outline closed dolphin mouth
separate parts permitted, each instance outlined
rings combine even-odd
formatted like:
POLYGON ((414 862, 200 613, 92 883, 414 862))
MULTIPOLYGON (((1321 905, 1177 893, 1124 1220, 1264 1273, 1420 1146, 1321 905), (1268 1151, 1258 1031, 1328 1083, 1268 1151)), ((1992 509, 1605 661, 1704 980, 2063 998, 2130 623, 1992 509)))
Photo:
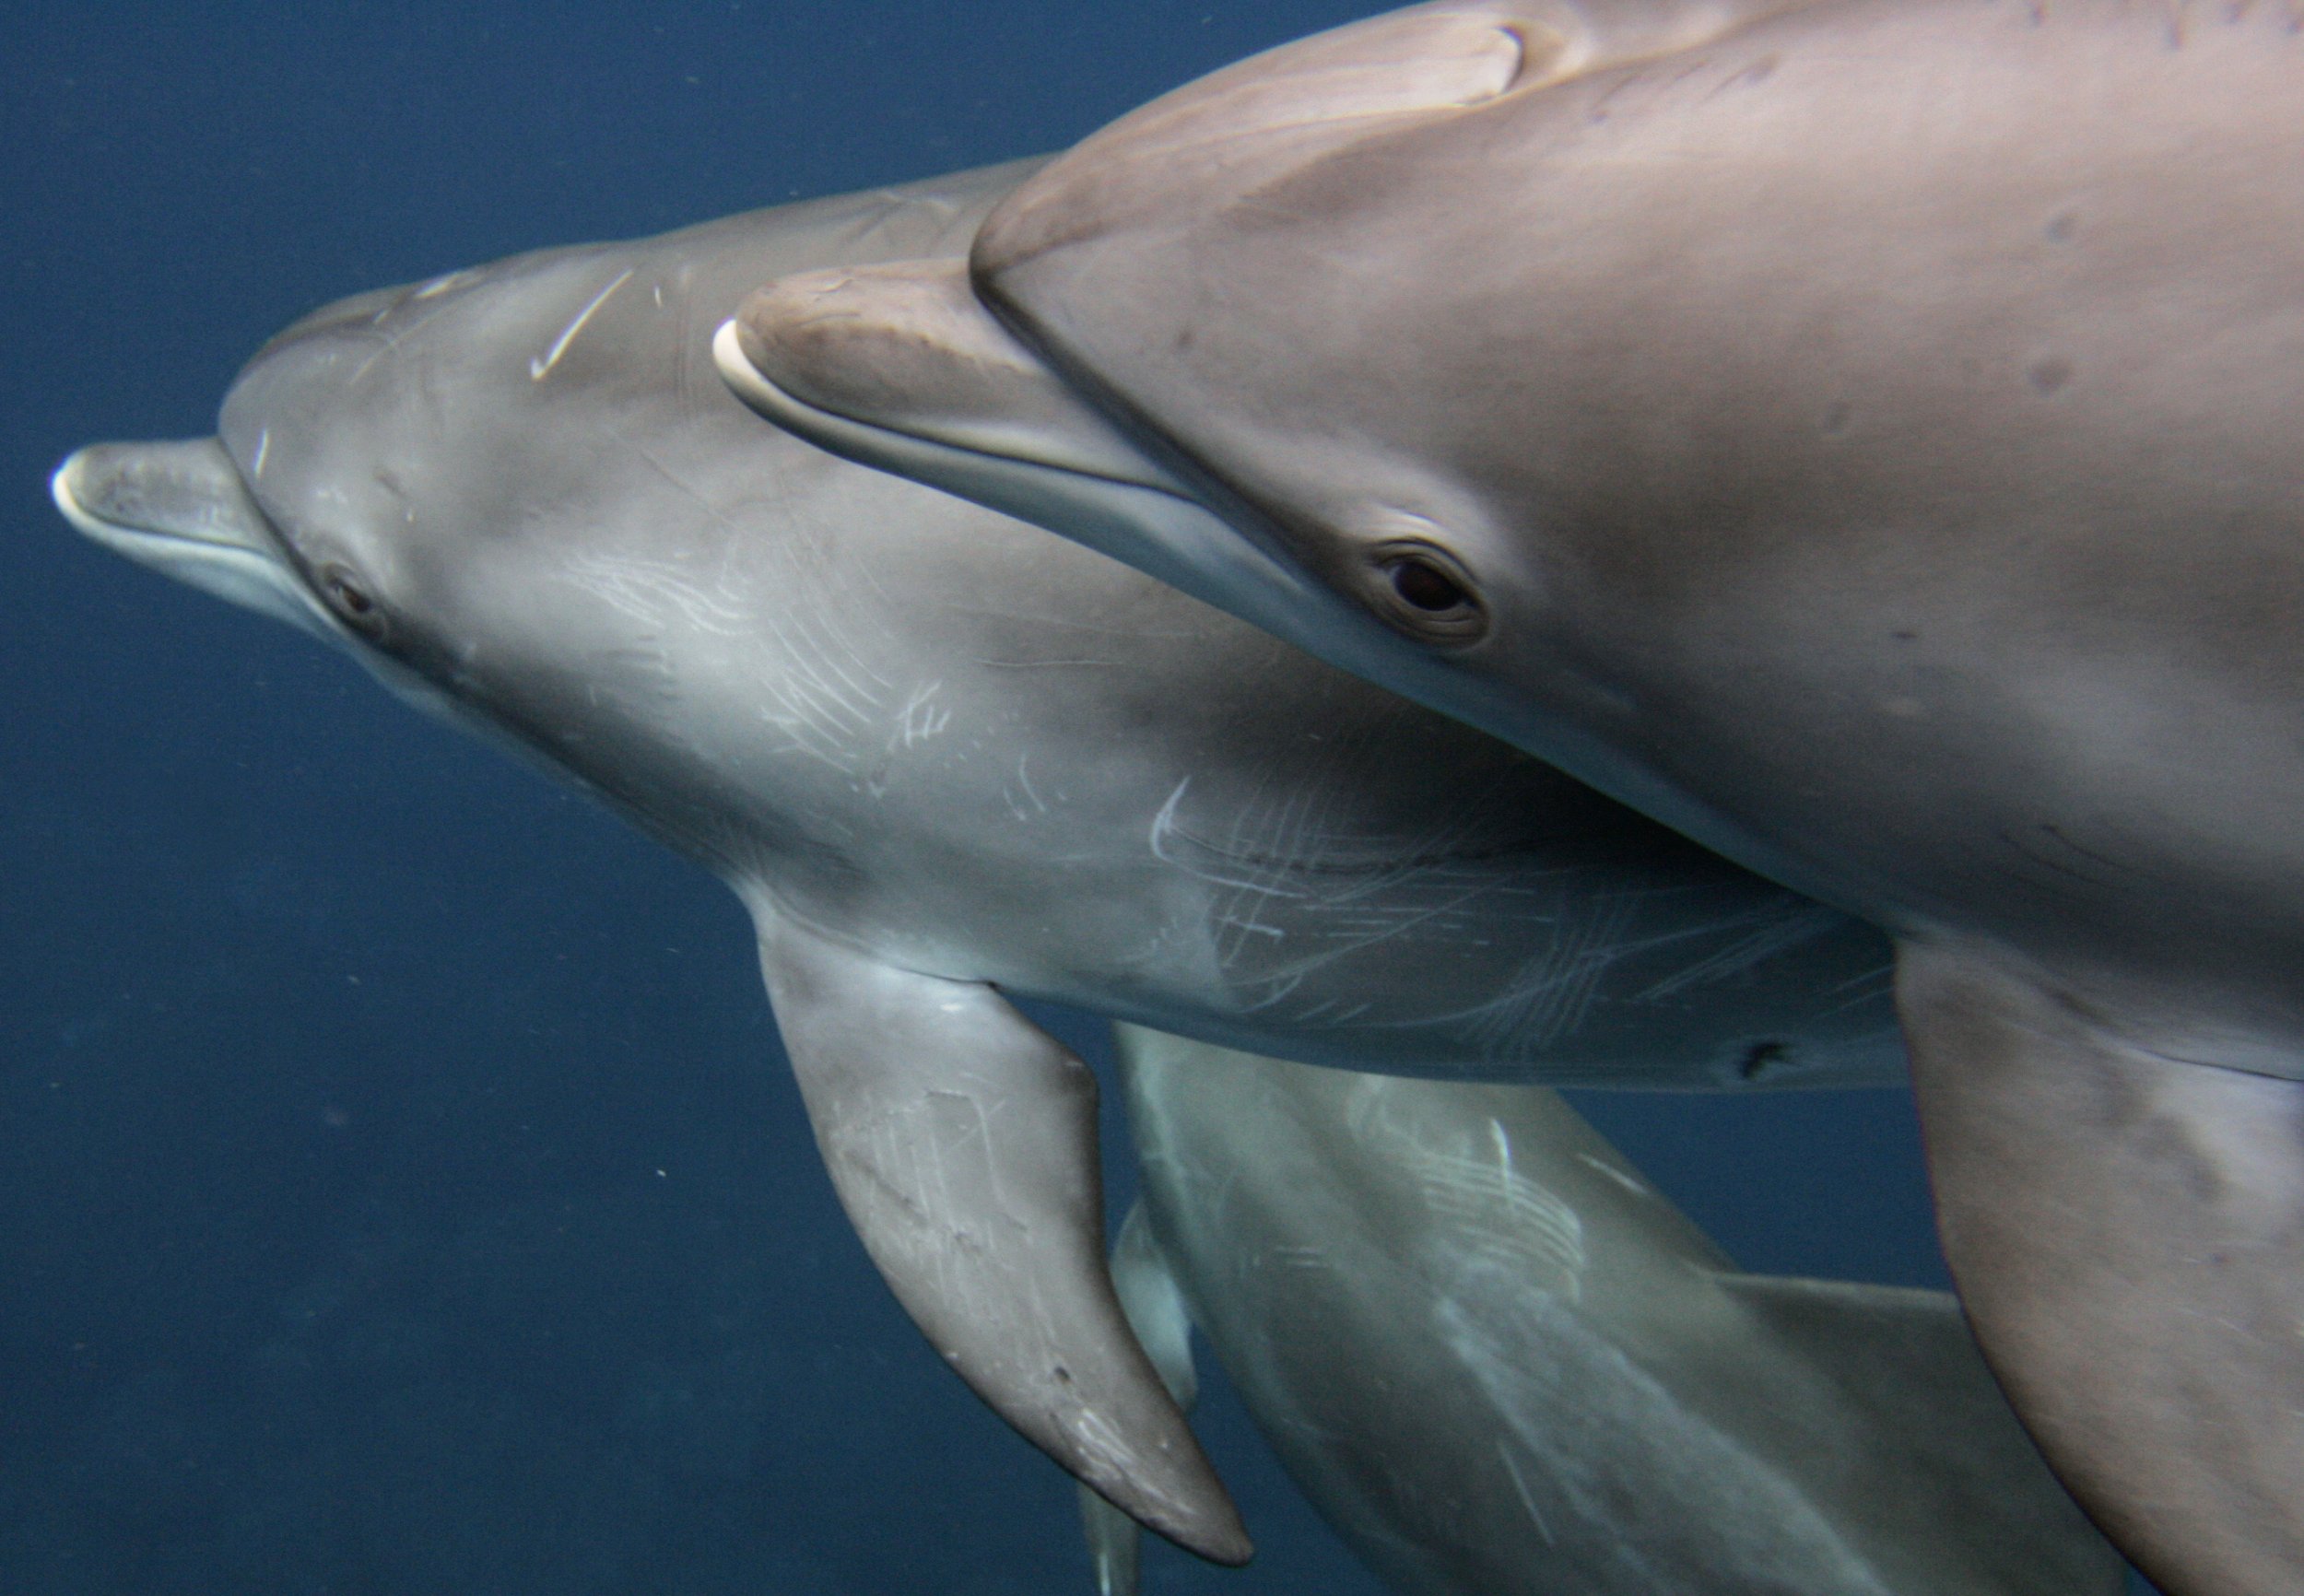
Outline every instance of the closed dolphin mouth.
POLYGON ((750 296, 714 342, 723 376, 749 404, 809 426, 838 418, 886 436, 1190 498, 1191 493, 1084 402, 978 304, 958 261, 934 261, 806 274, 778 280, 750 296))
POLYGON ((962 261, 947 260, 810 274, 782 279, 754 293, 714 337, 715 362, 736 396, 772 423, 848 460, 911 477, 1062 534, 1284 637, 1292 636, 1303 609, 1330 602, 1302 578, 1235 534, 1189 485, 1154 458, 1004 328, 975 298, 962 261))
POLYGON ((334 641, 335 627, 282 557, 279 541, 219 440, 210 438, 178 441, 97 444, 76 452, 51 476, 51 497, 70 524, 96 543, 170 577, 334 641))

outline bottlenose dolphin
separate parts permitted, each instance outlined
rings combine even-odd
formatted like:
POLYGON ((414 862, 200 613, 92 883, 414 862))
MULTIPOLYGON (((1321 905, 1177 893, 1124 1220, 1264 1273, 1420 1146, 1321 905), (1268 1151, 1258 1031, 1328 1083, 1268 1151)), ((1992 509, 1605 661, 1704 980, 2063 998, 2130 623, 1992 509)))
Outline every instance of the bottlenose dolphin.
MULTIPOLYGON (((1558 1095, 1542 1088, 1383 1077, 1264 1059, 1123 1025, 1120 1064, 1144 1188, 1114 1249, 1114 1277, 1133 1325, 1182 1402, 1197 1389, 1189 1335, 1196 1323, 1292 1477, 1358 1555, 1402 1596, 1667 1596, 2114 1595, 2125 1567, 2049 1473, 1984 1367, 1954 1298, 1941 1292, 1745 1274, 1558 1095)), ((1134 1596, 1135 1527, 1086 1491, 1082 1502, 1105 1596, 1134 1596)))
MULTIPOLYGON (((2304 1567, 2304 15, 2291 0, 2233 6, 2113 0, 1845 0, 1727 24, 1663 54, 1591 47, 1549 7, 1469 0, 1396 14, 1232 67, 1099 133, 1022 187, 978 234, 973 284, 1008 329, 958 333, 927 408, 885 405, 823 359, 871 345, 865 285, 786 284, 752 303, 723 343, 723 367, 760 402, 851 430, 848 448, 1036 515, 1385 683, 1497 733, 1759 871, 1890 930, 1946 1251, 1990 1359, 2066 1481, 2157 1580, 2181 1590, 2295 1590, 2304 1567), (817 324, 823 296, 845 297, 849 332, 817 324)), ((947 282, 892 286, 895 315, 958 325, 947 282)), ((908 370, 934 368, 937 333, 901 355, 908 370)))
POLYGON ((249 365, 225 403, 219 439, 86 450, 57 472, 55 499, 80 530, 123 553, 341 645, 393 687, 589 790, 732 884, 756 919, 766 980, 835 1184, 877 1265, 938 1348, 1004 1417, 1129 1512, 1212 1557, 1247 1555, 1233 1510, 1121 1319, 1104 1262, 1089 1074, 1002 994, 1049 996, 1265 1051, 1391 1070, 1727 1087, 1901 1078, 1878 934, 1724 863, 1532 759, 1321 663, 1107 558, 944 495, 842 464, 759 427, 713 375, 708 339, 761 272, 959 248, 1015 170, 729 219, 643 242, 550 252, 342 302, 281 334, 249 365))

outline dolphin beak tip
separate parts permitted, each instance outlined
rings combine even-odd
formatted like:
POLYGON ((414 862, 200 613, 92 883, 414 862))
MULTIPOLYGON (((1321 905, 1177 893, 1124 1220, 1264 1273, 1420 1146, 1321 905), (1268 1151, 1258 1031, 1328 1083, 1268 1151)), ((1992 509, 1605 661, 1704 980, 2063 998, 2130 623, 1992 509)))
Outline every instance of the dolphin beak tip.
POLYGON ((75 451, 57 465, 49 478, 50 495, 58 510, 78 530, 85 534, 88 531, 88 522, 92 519, 80 502, 76 491, 76 486, 84 468, 88 449, 83 448, 75 451))

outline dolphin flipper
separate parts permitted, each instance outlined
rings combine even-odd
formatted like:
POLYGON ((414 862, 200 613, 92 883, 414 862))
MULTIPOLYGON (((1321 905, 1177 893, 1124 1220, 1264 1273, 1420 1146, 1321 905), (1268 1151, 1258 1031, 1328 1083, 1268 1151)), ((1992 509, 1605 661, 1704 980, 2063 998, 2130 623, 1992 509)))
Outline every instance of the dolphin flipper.
POLYGON ((898 970, 754 904, 766 985, 825 1161, 845 1211, 900 1304, 968 1384, 1019 1432, 1133 1518, 1215 1562, 1244 1563, 1252 1550, 1232 1503, 1127 1324, 1103 1259, 1094 1077, 1076 1056, 1025 1019, 989 986, 898 970))
MULTIPOLYGON (((1181 1287, 1157 1242, 1141 1202, 1131 1207, 1113 1250, 1110 1273, 1131 1329, 1182 1411, 1189 1414, 1197 1401, 1197 1378, 1191 1349, 1192 1320, 1181 1287)), ((1097 1596, 1137 1596, 1139 1586, 1139 1527, 1096 1493, 1083 1486, 1078 1492, 1084 1532, 1095 1574, 1097 1596)))
POLYGON ((2175 1060, 2120 1041, 2081 1007, 1974 953, 1908 944, 1899 948, 1898 985, 1945 1252, 1988 1360, 2067 1485, 2150 1578, 2171 1590, 2282 1590, 2304 1558, 2304 1083, 2175 1060))

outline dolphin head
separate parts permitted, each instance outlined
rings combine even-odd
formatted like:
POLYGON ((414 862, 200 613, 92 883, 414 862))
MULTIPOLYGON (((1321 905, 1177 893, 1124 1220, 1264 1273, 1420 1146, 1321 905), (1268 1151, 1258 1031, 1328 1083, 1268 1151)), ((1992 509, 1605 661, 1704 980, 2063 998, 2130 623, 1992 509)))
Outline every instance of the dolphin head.
MULTIPOLYGON (((1707 806, 1653 775, 1638 753, 1653 733, 1648 707, 1561 642, 1581 595, 1576 570, 1528 556, 1519 534, 1526 504, 1487 456, 1511 453, 1518 393, 1464 393, 1441 411, 1427 402, 1454 351, 1421 338, 1452 317, 1391 252, 1396 246, 1447 256, 1454 242, 1347 227, 1359 195, 1475 183, 1476 173, 1395 163, 1394 152, 1441 134, 1466 139, 1561 86, 1626 73, 1790 8, 1783 0, 1652 5, 1451 0, 1353 24, 1240 62, 1126 116, 1034 174, 992 211, 973 241, 965 280, 947 264, 814 275, 774 283, 745 303, 716 346, 723 376, 757 410, 825 448, 991 504, 1120 558, 1337 665, 1546 757, 1683 830, 1710 839, 1722 829, 1707 806), (1540 667, 1548 700, 1539 706, 1521 685, 1540 667), (1323 329, 1355 358, 1329 360, 1323 329)), ((1745 837, 1746 857, 1811 894, 1818 884, 1764 840, 1745 837)), ((1467 298, 1526 262, 1468 260, 1467 298)))
POLYGON ((1487 724, 1510 712, 1449 656, 1475 651, 1487 628, 1484 601, 1471 596, 1463 554, 1442 547, 1437 523, 1397 515, 1376 529, 1341 571, 1293 546, 1283 527, 1146 432, 1116 418, 1004 325, 974 294, 962 262, 935 260, 820 271, 777 280, 749 297, 715 337, 715 358, 729 386, 764 417, 835 454, 906 475, 1058 531, 1356 672, 1487 724))
POLYGON ((380 565, 335 553, 316 560, 304 552, 260 503, 218 438, 100 444, 76 451, 51 476, 52 498, 69 523, 97 544, 170 578, 292 627, 346 651, 403 699, 497 742, 503 741, 485 719, 470 713, 386 647, 390 618, 373 595, 380 590, 365 571, 380 565))
MULTIPOLYGON (((958 261, 930 260, 816 271, 776 280, 747 297, 713 341, 722 378, 758 415, 832 453, 918 480, 1055 531, 1244 619, 1320 658, 1558 761, 1571 747, 1583 769, 1610 771, 1616 794, 1668 816, 1687 805, 1605 742, 1579 736, 1578 723, 1538 713, 1513 684, 1517 651, 1541 630, 1552 595, 1540 569, 1516 558, 1487 499, 1417 460, 1367 437, 1321 438, 1212 385, 1198 409, 1244 450, 1259 428, 1287 440, 1260 461, 1305 492, 1267 497, 1247 473, 1232 478, 1135 415, 1123 388, 1041 350, 1012 332, 958 261)), ((1556 663, 1550 672, 1557 692, 1581 695, 1602 722, 1632 718, 1623 696, 1556 663)))
POLYGON ((70 524, 97 543, 165 575, 291 626, 346 651, 398 697, 533 763, 540 742, 484 675, 505 652, 479 660, 470 641, 508 597, 518 603, 521 582, 490 581, 490 565, 457 546, 459 528, 419 512, 406 482, 376 464, 383 422, 347 376, 355 368, 344 328, 363 325, 406 291, 347 299, 280 334, 249 364, 228 397, 218 437, 185 440, 100 443, 75 452, 52 475, 51 496, 70 524))
POLYGON ((76 452, 53 473, 51 494, 71 524, 99 544, 172 578, 304 630, 350 652, 396 688, 407 691, 409 676, 453 682, 458 617, 478 599, 471 565, 459 531, 417 512, 421 493, 385 462, 408 456, 406 448, 385 448, 406 406, 373 405, 361 363, 375 353, 374 329, 418 289, 360 295, 329 306, 273 338, 245 368, 225 401, 218 437, 173 442, 98 444, 76 452))
POLYGON ((1485 96, 1436 69, 1479 6, 1428 6, 1284 50, 1116 123, 1019 189, 981 229, 970 257, 976 290, 1006 327, 1268 557, 1390 629, 1406 653, 1314 623, 1289 634, 1331 659, 1488 728, 1752 868, 1890 930, 1948 1254, 2004 1379, 2068 1482, 2153 1578, 2174 1589, 2289 1590, 2304 1567, 2304 1519, 2284 1488, 2304 1457, 2292 1267, 2252 1231, 2295 1235, 2297 1140, 2262 1159, 2243 1141, 2304 1097, 2297 740, 2299 194, 2293 176, 2304 71, 2292 7, 2165 13, 2108 2, 2040 10, 1934 0, 1845 0, 1738 21, 1665 62, 1597 49, 1562 74, 1536 58, 1485 96), (2203 1150, 2171 1156, 2089 1115, 2110 1080, 2148 1080, 2203 1150), (1379 113, 1359 115, 1332 68, 1360 40, 1406 65, 1379 113), (2079 1238, 2048 1218, 2108 1211, 2106 1192, 2165 1192, 2079 1238), (2251 1260, 2204 1283, 2198 1260, 2251 1260), (1464 678, 1428 690, 1416 662, 1464 678))

